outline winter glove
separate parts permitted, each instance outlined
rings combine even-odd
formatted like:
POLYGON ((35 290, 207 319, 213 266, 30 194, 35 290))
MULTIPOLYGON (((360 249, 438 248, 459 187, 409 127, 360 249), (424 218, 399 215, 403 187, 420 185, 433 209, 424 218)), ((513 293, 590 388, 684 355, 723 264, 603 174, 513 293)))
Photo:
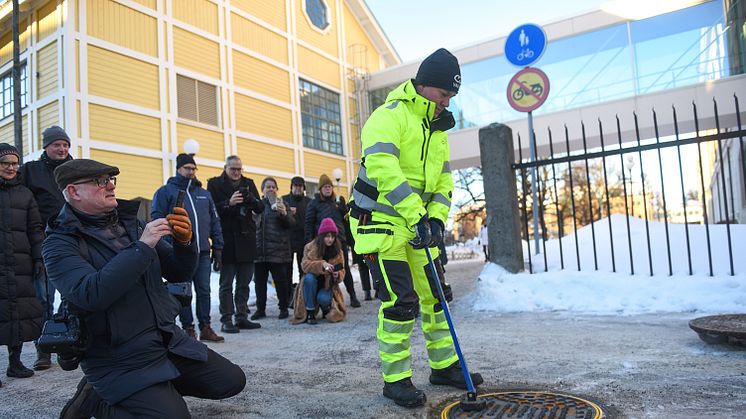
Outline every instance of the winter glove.
POLYGON ((422 249, 428 246, 431 240, 430 223, 429 225, 427 213, 425 214, 414 227, 415 237, 408 243, 415 249, 422 249))
POLYGON ((184 208, 178 207, 174 207, 171 214, 167 214, 166 218, 173 231, 173 238, 179 243, 183 245, 187 245, 191 242, 192 236, 192 226, 187 212, 184 208))
POLYGON ((431 239, 428 247, 438 247, 443 239, 444 225, 442 221, 434 218, 429 219, 429 223, 431 234, 431 239))
POLYGON ((211 257, 212 267, 214 271, 219 272, 221 268, 222 260, 222 250, 220 249, 214 249, 213 248, 211 257))
POLYGON ((45 268, 44 264, 42 260, 36 260, 33 264, 33 279, 36 280, 43 280, 45 277, 45 268))

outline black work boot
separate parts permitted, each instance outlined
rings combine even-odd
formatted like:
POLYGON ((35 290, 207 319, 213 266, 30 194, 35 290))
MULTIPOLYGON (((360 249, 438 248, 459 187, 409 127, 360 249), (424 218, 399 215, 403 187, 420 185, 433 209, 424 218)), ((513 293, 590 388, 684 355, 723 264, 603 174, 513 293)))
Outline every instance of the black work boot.
POLYGON ((8 345, 9 359, 9 364, 6 373, 7 377, 22 378, 28 378, 34 375, 33 370, 29 369, 23 365, 20 359, 22 349, 21 345, 12 347, 8 345))
POLYGON ((349 293, 350 299, 350 306, 354 308, 358 308, 362 306, 356 297, 356 295, 354 291, 349 293))
POLYGON ((252 322, 251 321, 246 319, 247 318, 236 318, 235 325, 240 329, 256 329, 261 328, 261 324, 260 323, 252 322))
MULTIPOLYGON (((430 383, 436 385, 447 385, 461 389, 467 390, 465 378, 461 367, 459 361, 456 361, 448 367, 443 369, 431 369, 431 374, 429 378, 430 383)), ((484 382, 480 373, 470 373, 471 378, 474 388, 484 382)))
POLYGON ((394 382, 385 382, 383 390, 383 395, 388 398, 393 400, 397 405, 405 407, 414 407, 423 406, 426 401, 426 396, 424 392, 416 388, 411 381, 410 377, 394 382))
POLYGON ((37 356, 37 360, 33 363, 33 370, 39 371, 48 369, 52 366, 51 359, 51 354, 44 352, 36 345, 37 356))
POLYGON ((306 321, 308 324, 315 325, 317 324, 317 320, 316 319, 314 310, 307 310, 307 314, 306 321))
POLYGON ((78 384, 76 392, 70 400, 64 406, 60 414, 60 419, 87 419, 91 417, 90 412, 86 409, 87 405, 90 405, 92 401, 85 403, 89 396, 97 397, 93 388, 87 381, 85 375, 78 384))
POLYGON ((222 323, 221 328, 221 332, 230 334, 233 333, 239 333, 239 329, 230 319, 222 323))
POLYGON ((373 297, 371 295, 371 291, 369 290, 365 290, 364 293, 364 299, 365 301, 369 301, 373 300, 373 297))

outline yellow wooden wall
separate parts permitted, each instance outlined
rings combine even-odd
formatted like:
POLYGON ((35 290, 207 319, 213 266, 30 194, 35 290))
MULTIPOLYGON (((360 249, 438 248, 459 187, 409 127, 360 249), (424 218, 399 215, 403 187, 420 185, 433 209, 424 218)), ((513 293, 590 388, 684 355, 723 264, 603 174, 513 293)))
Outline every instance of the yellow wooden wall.
POLYGON ((142 197, 148 199, 152 199, 154 192, 163 184, 162 179, 162 163, 160 159, 146 157, 133 155, 124 155, 119 153, 95 149, 91 149, 90 158, 120 168, 120 173, 117 177, 117 182, 116 193, 118 197, 129 199, 138 197, 142 197))
MULTIPOLYGON (((15 145, 13 118, 11 116, 7 122, 2 126, 0 126, 0 143, 7 143, 13 145, 15 145)), ((22 137, 24 150, 29 150, 30 146, 27 126, 28 119, 25 114, 22 118, 22 124, 24 128, 22 137)))
MULTIPOLYGON (((283 192, 287 193, 290 176, 301 173, 313 180, 337 167, 346 169, 348 160, 358 158, 356 127, 345 121, 353 147, 348 157, 303 150, 300 127, 293 127, 301 118, 290 109, 298 102, 294 75, 333 89, 344 101, 339 105, 354 117, 354 102, 347 100, 343 87, 351 92, 349 83, 343 81, 346 69, 337 62, 345 53, 352 62, 350 46, 365 46, 365 64, 370 72, 377 69, 379 59, 369 39, 343 0, 326 0, 330 25, 325 31, 313 29, 303 10, 303 0, 232 0, 222 14, 217 3, 210 0, 172 0, 168 9, 164 0, 71 0, 73 9, 65 24, 85 33, 85 37, 74 40, 72 51, 61 50, 69 45, 48 38, 59 36, 63 7, 51 0, 32 4, 36 9, 28 32, 28 21, 21 22, 22 51, 29 47, 31 34, 43 46, 33 51, 35 68, 29 70, 29 83, 35 83, 36 100, 45 100, 44 106, 33 108, 36 135, 51 124, 64 125, 64 121, 77 121, 77 131, 71 133, 81 145, 74 150, 119 166, 125 172, 139 173, 137 177, 123 176, 117 196, 151 198, 154 190, 163 183, 164 166, 158 154, 172 156, 182 151, 184 140, 191 138, 199 140, 201 149, 197 157, 214 163, 201 165, 198 177, 204 181, 221 173, 227 147, 230 154, 233 142, 244 163, 261 171, 287 173, 276 178, 283 192), (161 121, 177 112, 169 107, 176 93, 170 90, 170 81, 177 73, 217 86, 219 122, 216 127, 181 119, 161 121), (232 63, 232 80, 239 93, 221 75, 220 60, 220 23, 230 18, 229 41, 236 45, 227 64, 232 63), (67 73, 73 73, 74 85, 66 91, 88 93, 66 110, 67 98, 47 100, 63 91, 67 73), (163 43, 158 43, 158 19, 133 3, 160 13, 171 9, 173 25, 163 22, 163 43), (97 141, 148 150, 136 156, 132 150, 97 150, 97 141), (346 42, 340 50, 337 8, 344 14, 346 42), (155 60, 160 56, 173 57, 173 61, 164 71, 166 84, 155 60), (295 25, 289 28, 288 7, 294 7, 295 25), (81 66, 87 67, 87 79, 81 80, 81 66), (86 11, 84 20, 78 21, 82 5, 86 11), (172 55, 165 51, 172 44, 172 55)), ((11 33, 0 34, 0 65, 9 62, 12 53, 11 33)), ((0 141, 12 141, 12 120, 7 119, 0 128, 0 141)), ((266 174, 253 172, 252 176, 258 185, 266 174)), ((29 147, 28 130, 24 122, 25 147, 29 147)), ((173 162, 169 160, 166 172, 174 174, 173 162)), ((35 151, 40 145, 40 134, 34 137, 35 151)))

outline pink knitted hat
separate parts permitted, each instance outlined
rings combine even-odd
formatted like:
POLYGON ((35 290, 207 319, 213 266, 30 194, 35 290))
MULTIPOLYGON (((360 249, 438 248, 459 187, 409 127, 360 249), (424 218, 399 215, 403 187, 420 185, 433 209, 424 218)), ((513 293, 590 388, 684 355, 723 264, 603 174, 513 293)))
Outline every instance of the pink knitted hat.
POLYGON ((338 231, 337 227, 335 223, 332 219, 327 217, 322 220, 319 227, 318 235, 324 235, 327 233, 331 232, 337 235, 338 231))

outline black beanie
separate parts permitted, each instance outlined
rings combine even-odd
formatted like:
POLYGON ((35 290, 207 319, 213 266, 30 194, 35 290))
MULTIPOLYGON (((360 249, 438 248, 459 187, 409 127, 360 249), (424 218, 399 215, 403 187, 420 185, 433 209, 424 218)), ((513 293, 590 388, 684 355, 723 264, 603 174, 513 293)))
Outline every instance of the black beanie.
POLYGON ((444 48, 440 48, 425 59, 421 64, 418 70, 415 80, 415 85, 421 85, 430 86, 458 93, 461 82, 460 68, 457 58, 444 48))
POLYGON ((186 164, 190 163, 196 165, 195 161, 192 155, 190 154, 180 153, 182 154, 177 155, 176 162, 176 167, 177 171, 178 169, 186 164))
POLYGON ((54 125, 44 130, 42 134, 42 144, 44 149, 52 143, 58 140, 65 140, 69 147, 71 144, 70 139, 64 129, 58 126, 54 125))

